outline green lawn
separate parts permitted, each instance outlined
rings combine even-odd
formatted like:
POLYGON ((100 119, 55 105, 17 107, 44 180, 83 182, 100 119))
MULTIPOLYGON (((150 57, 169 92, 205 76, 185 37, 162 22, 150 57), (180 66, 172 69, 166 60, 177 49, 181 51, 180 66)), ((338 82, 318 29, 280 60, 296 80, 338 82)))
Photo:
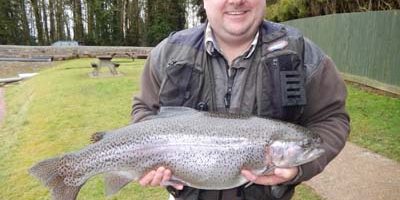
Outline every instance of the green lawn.
MULTIPOLYGON (((118 70, 126 75, 122 77, 95 79, 89 78, 88 74, 91 70, 90 63, 93 59, 83 59, 62 62, 57 67, 42 71, 39 76, 6 88, 7 116, 0 132, 0 199, 22 199, 26 200, 49 199, 48 190, 27 173, 28 168, 40 160, 81 148, 88 143, 91 134, 97 131, 112 129, 128 124, 130 120, 130 108, 132 95, 138 91, 139 85, 139 79, 144 61, 139 59, 133 63, 128 60, 120 60, 121 64, 118 70)), ((142 188, 135 184, 131 184, 117 195, 108 199, 166 199, 167 193, 159 189, 142 188)), ((86 184, 80 193, 78 199, 104 199, 103 179, 99 176, 86 184)))
MULTIPOLYGON (((27 173, 28 168, 40 160, 81 148, 87 144, 92 133, 99 131, 112 129, 128 124, 130 120, 130 108, 133 94, 138 93, 140 76, 144 60, 137 60, 133 62, 127 59, 116 60, 121 63, 119 70, 124 73, 124 77, 94 79, 87 76, 91 70, 90 63, 93 59, 78 59, 59 63, 56 67, 42 71, 40 75, 16 85, 6 86, 7 116, 0 130, 0 199, 16 199, 33 200, 49 198, 48 190, 27 173)), ((348 106, 352 119, 352 129, 351 140, 394 159, 399 160, 399 121, 400 103, 399 99, 393 99, 366 93, 350 86, 350 94, 348 106)), ((167 193, 162 189, 143 188, 135 184, 130 184, 115 196, 106 199, 155 200, 167 199, 167 193)), ((102 178, 99 176, 87 182, 79 194, 78 199, 105 199, 102 178)), ((302 185, 295 196, 296 200, 320 199, 312 190, 302 185)))
POLYGON ((400 99, 376 94, 371 92, 366 92, 365 90, 361 90, 352 85, 348 85, 349 96, 347 104, 347 108, 350 114, 351 120, 351 132, 349 140, 361 146, 400 162, 400 99))

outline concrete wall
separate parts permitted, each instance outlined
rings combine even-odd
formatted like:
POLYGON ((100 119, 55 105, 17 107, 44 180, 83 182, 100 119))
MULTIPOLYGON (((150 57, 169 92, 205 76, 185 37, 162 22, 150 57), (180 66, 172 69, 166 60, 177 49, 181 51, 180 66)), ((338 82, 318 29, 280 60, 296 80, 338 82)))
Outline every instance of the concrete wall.
POLYGON ((153 47, 124 47, 102 46, 88 46, 66 47, 40 46, 27 46, 5 45, 0 45, 0 57, 20 57, 24 58, 39 57, 43 56, 45 57, 50 56, 54 58, 54 60, 60 60, 81 57, 95 57, 101 55, 110 55, 115 54, 115 56, 126 57, 133 55, 147 55, 153 47))

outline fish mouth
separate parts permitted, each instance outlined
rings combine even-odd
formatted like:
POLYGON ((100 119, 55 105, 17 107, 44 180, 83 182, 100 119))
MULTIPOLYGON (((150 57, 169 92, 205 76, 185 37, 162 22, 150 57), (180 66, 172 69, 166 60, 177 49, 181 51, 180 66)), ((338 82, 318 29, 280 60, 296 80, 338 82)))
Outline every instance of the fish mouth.
POLYGON ((295 166, 303 165, 304 164, 312 161, 320 157, 325 151, 324 149, 320 148, 316 148, 314 149, 309 149, 302 154, 302 156, 298 157, 297 162, 296 160, 295 166))
POLYGON ((275 141, 270 145, 265 147, 265 158, 264 162, 266 166, 272 166, 281 167, 285 168, 298 166, 312 161, 316 159, 322 155, 325 151, 317 145, 314 145, 306 147, 299 145, 298 146, 298 142, 292 141, 275 141))

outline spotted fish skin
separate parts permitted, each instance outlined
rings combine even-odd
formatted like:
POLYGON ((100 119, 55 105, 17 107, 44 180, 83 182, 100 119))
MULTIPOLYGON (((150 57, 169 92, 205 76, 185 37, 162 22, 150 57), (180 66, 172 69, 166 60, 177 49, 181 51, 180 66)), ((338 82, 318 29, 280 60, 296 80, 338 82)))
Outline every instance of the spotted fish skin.
POLYGON ((189 108, 175 107, 167 107, 161 109, 160 113, 149 120, 133 124, 101 134, 102 139, 76 152, 69 153, 59 158, 55 158, 43 161, 32 167, 30 173, 40 179, 44 184, 52 189, 53 199, 75 199, 80 188, 88 179, 97 174, 104 173, 112 174, 109 183, 111 188, 110 193, 114 193, 130 181, 139 179, 145 173, 160 166, 164 166, 172 170, 174 179, 194 188, 216 190, 232 188, 242 185, 247 181, 239 174, 242 168, 250 169, 259 174, 271 167, 277 166, 281 163, 285 163, 283 167, 296 166, 317 158, 322 152, 319 146, 321 142, 318 136, 302 127, 279 121, 255 117, 226 114, 215 114, 197 111, 189 108), (314 155, 305 156, 302 149, 294 148, 298 154, 304 156, 302 160, 297 160, 298 156, 289 161, 279 154, 276 158, 272 156, 283 150, 282 148, 293 148, 282 144, 294 144, 308 150, 308 154, 315 150, 314 155))

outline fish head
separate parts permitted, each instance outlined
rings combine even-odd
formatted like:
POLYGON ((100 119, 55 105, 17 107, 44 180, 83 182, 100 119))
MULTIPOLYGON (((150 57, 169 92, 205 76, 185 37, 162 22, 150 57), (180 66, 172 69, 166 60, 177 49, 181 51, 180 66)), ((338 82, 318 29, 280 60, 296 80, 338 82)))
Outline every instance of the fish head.
POLYGON ((296 140, 275 140, 270 143, 266 148, 267 164, 273 166, 285 168, 297 166, 307 163, 314 160, 320 156, 324 153, 324 149, 320 147, 321 142, 321 138, 306 138, 308 139, 296 140))

